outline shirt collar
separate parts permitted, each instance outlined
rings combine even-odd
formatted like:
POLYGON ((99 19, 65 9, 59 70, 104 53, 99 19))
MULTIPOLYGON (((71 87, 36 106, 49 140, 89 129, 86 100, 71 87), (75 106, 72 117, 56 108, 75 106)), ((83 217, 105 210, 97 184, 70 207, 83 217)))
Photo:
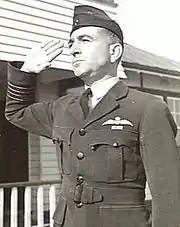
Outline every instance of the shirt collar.
MULTIPOLYGON (((115 76, 116 77, 105 78, 107 79, 102 78, 102 79, 97 81, 92 84, 90 88, 91 88, 93 94, 93 98, 98 99, 102 98, 119 80, 119 77, 115 76)), ((85 90, 90 86, 85 85, 85 90)))

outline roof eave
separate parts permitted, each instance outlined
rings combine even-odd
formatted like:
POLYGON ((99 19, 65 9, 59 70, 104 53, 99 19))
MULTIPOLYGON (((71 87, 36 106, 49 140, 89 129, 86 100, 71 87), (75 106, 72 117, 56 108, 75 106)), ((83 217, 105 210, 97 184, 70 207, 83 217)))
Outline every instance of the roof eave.
POLYGON ((137 63, 128 62, 126 61, 122 61, 122 65, 124 68, 128 68, 137 69, 137 71, 140 70, 147 71, 147 73, 150 72, 158 73, 163 74, 170 76, 173 75, 171 76, 175 76, 179 77, 180 80, 180 71, 169 70, 167 69, 156 67, 146 65, 142 65, 137 63))

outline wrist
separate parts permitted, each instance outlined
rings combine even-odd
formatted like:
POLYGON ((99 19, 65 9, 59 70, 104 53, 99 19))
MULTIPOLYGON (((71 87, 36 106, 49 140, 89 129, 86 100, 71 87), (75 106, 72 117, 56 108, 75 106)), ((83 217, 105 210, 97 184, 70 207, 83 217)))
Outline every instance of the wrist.
POLYGON ((27 65, 24 63, 20 69, 21 71, 26 72, 30 72, 28 69, 27 65))

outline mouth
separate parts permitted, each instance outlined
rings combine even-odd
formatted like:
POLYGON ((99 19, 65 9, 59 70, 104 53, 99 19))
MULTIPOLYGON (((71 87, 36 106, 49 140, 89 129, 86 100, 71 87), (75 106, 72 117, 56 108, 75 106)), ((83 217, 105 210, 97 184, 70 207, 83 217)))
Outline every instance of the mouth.
POLYGON ((73 66, 79 65, 83 60, 74 60, 72 63, 73 66))

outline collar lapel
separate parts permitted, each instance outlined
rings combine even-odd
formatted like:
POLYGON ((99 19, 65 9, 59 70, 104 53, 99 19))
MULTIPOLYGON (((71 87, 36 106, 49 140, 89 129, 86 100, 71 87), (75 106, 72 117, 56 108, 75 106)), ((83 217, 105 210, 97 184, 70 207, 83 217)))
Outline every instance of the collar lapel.
POLYGON ((97 105, 89 114, 85 120, 85 127, 97 120, 101 118, 111 112, 117 108, 119 108, 119 102, 117 102, 127 96, 128 91, 128 87, 120 81, 114 85, 108 92, 100 101, 97 105))

